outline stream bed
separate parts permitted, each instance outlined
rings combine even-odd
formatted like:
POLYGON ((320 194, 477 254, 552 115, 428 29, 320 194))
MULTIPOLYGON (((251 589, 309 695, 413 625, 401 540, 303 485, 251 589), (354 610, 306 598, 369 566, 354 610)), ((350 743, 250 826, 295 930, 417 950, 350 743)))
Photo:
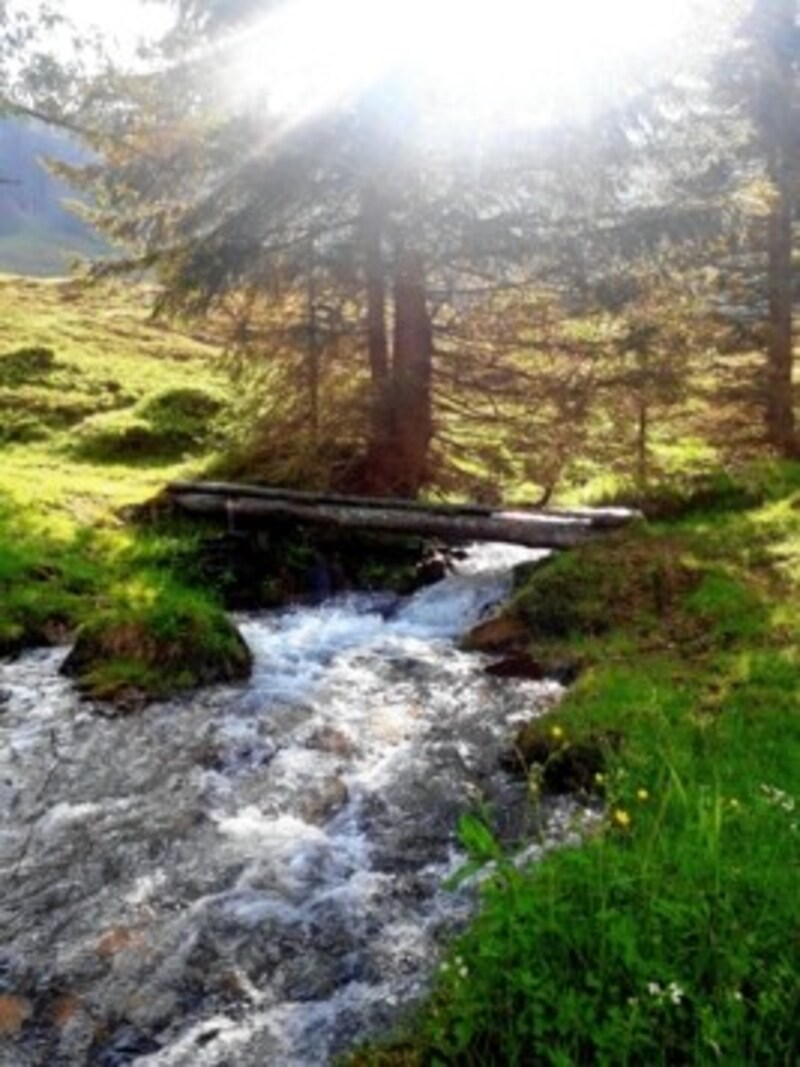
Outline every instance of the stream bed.
MULTIPOLYGON (((504 773, 498 761, 517 725, 553 707, 563 691, 555 682, 508 681, 486 676, 483 657, 459 652, 456 639, 508 592, 513 565, 537 557, 531 550, 484 545, 471 551, 450 577, 406 599, 360 593, 308 607, 252 615, 238 619, 255 658, 254 676, 246 684, 208 689, 125 718, 107 717, 103 708, 82 702, 58 669, 67 649, 36 651, 0 666, 0 1064, 11 1067, 142 1064, 151 1067, 319 1067, 362 1038, 387 1031, 426 992, 446 941, 475 912, 475 887, 451 891, 442 884, 463 861, 455 839, 458 815, 488 803, 503 836, 512 841, 532 831, 524 783, 504 773)), ((536 833, 544 846, 571 838, 582 813, 569 801, 548 805, 536 833)))

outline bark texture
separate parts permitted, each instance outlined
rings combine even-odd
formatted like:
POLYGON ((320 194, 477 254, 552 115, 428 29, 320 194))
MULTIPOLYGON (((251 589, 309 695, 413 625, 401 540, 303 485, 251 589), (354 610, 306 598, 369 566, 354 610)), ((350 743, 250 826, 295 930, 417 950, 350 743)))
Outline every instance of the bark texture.
POLYGON ((783 456, 795 456, 798 447, 793 392, 793 304, 792 249, 794 207, 798 177, 798 133, 794 105, 796 95, 798 32, 795 27, 796 0, 762 0, 759 11, 762 46, 762 72, 761 124, 765 140, 768 173, 772 186, 772 197, 767 227, 769 330, 766 389, 766 428, 769 441, 783 456))

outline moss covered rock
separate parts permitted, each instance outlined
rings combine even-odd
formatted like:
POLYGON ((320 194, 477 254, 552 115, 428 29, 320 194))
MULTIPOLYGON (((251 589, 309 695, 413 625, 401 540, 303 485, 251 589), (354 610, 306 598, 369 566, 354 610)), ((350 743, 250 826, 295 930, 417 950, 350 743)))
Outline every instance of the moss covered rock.
POLYGON ((527 575, 518 589, 510 609, 511 615, 524 623, 530 636, 539 639, 561 640, 576 636, 594 637, 636 619, 644 625, 651 623, 659 624, 670 616, 679 600, 698 583, 698 573, 683 560, 677 548, 669 542, 644 536, 632 537, 620 536, 555 556, 527 575))
POLYGON ((523 620, 510 613, 501 613, 477 624, 461 641, 461 646, 464 650, 499 655, 516 652, 525 647, 530 639, 530 631, 523 620))
POLYGON ((240 634, 221 609, 188 592, 176 597, 173 590, 170 595, 134 605, 117 605, 97 616, 79 629, 73 649, 62 667, 64 673, 76 679, 80 688, 90 697, 113 701, 124 707, 137 707, 149 700, 168 697, 182 691, 209 684, 234 681, 248 677, 252 667, 252 654, 240 634))

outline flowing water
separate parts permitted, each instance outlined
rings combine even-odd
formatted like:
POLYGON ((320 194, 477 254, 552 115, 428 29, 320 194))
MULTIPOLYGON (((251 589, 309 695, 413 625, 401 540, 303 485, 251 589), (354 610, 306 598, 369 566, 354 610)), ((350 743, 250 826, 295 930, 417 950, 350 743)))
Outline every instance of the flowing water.
MULTIPOLYGON (((512 566, 535 555, 528 550, 488 545, 471 552, 455 574, 407 599, 355 594, 317 606, 249 616, 239 621, 256 658, 253 677, 246 685, 222 687, 152 707, 132 718, 110 718, 79 699, 58 670, 66 650, 37 651, 0 667, 0 1063, 18 1066, 140 1063, 160 1067, 321 1065, 359 1038, 386 1030, 425 992, 445 942, 475 909, 475 887, 452 892, 442 884, 461 861, 454 835, 458 817, 482 799, 495 812, 501 832, 511 840, 531 830, 523 784, 504 774, 498 761, 517 724, 552 707, 562 692, 556 683, 504 681, 484 675, 482 658, 457 651, 456 640, 508 590, 512 566)), ((539 832, 545 842, 569 837, 577 812, 565 804, 552 806, 539 832)))

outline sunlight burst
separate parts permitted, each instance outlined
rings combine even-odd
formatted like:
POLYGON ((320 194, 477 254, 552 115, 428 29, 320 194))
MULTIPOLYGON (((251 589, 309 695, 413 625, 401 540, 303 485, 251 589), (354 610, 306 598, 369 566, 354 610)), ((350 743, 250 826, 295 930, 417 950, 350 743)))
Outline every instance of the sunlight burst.
POLYGON ((502 117, 509 122, 542 122, 566 111, 587 111, 614 92, 614 88, 634 69, 660 61, 692 25, 702 0, 674 0, 645 3, 640 0, 565 0, 557 5, 547 0, 406 0, 403 5, 377 3, 373 0, 289 0, 238 41, 229 79, 238 96, 268 96, 272 111, 295 117, 345 100, 353 93, 393 74, 412 84, 452 117, 502 117))

